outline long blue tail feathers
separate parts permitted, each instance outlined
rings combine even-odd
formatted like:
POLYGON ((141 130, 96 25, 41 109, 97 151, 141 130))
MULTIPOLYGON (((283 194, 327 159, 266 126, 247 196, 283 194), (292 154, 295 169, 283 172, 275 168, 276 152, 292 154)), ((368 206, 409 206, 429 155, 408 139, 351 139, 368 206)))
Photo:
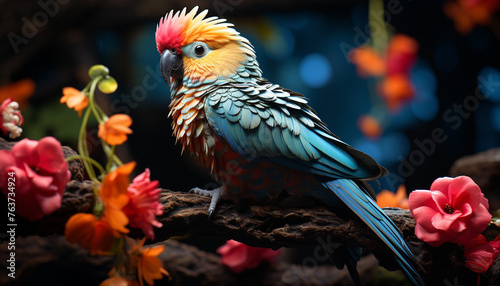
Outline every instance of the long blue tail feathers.
MULTIPOLYGON (((383 242, 394 252, 396 260, 407 277, 416 285, 425 285, 421 277, 415 267, 415 258, 396 226, 393 222, 364 190, 354 182, 348 179, 340 179, 323 183, 324 187, 330 190, 339 198, 372 229, 383 242)), ((325 200, 326 203, 336 201, 334 200, 325 200)))

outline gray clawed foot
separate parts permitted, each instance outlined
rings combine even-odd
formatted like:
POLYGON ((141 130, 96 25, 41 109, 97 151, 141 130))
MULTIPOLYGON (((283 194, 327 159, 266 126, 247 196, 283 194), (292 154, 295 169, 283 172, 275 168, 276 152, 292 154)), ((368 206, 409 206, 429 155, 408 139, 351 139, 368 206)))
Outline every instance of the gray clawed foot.
POLYGON ((211 198, 211 202, 208 211, 208 218, 209 220, 212 216, 215 210, 217 204, 220 199, 224 193, 224 190, 222 186, 221 187, 211 190, 205 190, 197 187, 190 190, 190 192, 206 196, 210 196, 211 198))

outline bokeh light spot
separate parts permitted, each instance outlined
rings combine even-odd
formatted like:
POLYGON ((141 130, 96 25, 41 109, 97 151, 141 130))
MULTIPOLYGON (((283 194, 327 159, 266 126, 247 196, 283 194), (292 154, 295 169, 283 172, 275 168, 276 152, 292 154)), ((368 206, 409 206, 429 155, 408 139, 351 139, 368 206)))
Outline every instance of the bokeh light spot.
POLYGON ((410 143, 408 137, 404 134, 400 132, 391 132, 382 137, 380 141, 380 147, 382 154, 383 161, 388 162, 396 162, 399 160, 400 156, 405 157, 407 156, 410 150, 410 143))
POLYGON ((429 121, 435 118, 438 112, 439 106, 438 100, 434 94, 425 90, 417 91, 417 95, 416 93, 415 98, 410 105, 412 111, 417 118, 423 121, 429 121))
POLYGON ((372 141, 365 138, 361 138, 354 142, 353 147, 369 155, 378 162, 381 163, 383 160, 382 156, 382 152, 380 149, 379 144, 376 143, 379 141, 372 141))
POLYGON ((332 74, 332 68, 330 63, 328 59, 322 54, 314 53, 315 54, 310 54, 303 59, 300 64, 300 70, 299 70, 301 78, 304 82, 307 85, 314 88, 319 88, 325 86, 328 82, 332 74))
POLYGON ((437 87, 437 80, 435 75, 431 68, 429 68, 427 64, 423 63, 419 59, 419 62, 413 70, 411 74, 411 80, 417 88, 418 90, 425 89, 429 91, 435 91, 437 87))

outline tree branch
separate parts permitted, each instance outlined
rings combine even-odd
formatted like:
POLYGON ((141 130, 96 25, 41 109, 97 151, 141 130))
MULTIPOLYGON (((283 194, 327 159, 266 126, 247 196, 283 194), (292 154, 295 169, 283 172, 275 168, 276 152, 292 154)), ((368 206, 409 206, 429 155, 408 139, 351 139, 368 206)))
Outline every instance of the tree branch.
MULTIPOLYGON (((334 243, 338 243, 349 246, 360 246, 373 252, 380 261, 381 265, 389 269, 396 269, 392 259, 393 255, 391 250, 359 219, 344 219, 325 208, 321 207, 310 209, 286 209, 271 205, 257 206, 251 206, 245 210, 239 208, 230 202, 223 201, 219 203, 216 214, 208 221, 208 209, 210 198, 188 193, 163 190, 161 200, 164 205, 164 214, 158 218, 165 226, 156 230, 157 239, 163 239, 188 233, 198 236, 221 237, 227 239, 231 238, 249 245, 268 248, 295 247, 307 245, 316 245, 329 246, 334 243)), ((463 247, 452 243, 447 243, 435 248, 420 240, 414 234, 415 222, 409 211, 396 208, 385 208, 384 210, 402 232, 403 236, 415 255, 419 271, 427 281, 443 283, 447 279, 452 282, 455 277, 459 277, 461 281, 476 281, 477 275, 465 267, 465 259, 463 255, 463 247)), ((492 277, 493 267, 486 274, 492 277)), ((497 259, 496 268, 500 263, 497 259)))
MULTIPOLYGON (((319 266, 312 268, 295 265, 282 261, 271 264, 266 263, 254 269, 238 274, 233 273, 220 263, 220 257, 214 253, 206 252, 194 247, 175 240, 170 240, 156 244, 164 246, 164 250, 159 256, 163 263, 164 268, 168 270, 171 276, 171 281, 167 284, 167 276, 156 285, 292 285, 312 286, 327 285, 351 285, 348 272, 344 269, 340 270, 328 265, 319 266)), ((42 278, 53 277, 50 285, 98 285, 107 278, 109 272, 113 265, 113 256, 91 256, 86 250, 75 244, 68 243, 63 236, 54 235, 49 237, 29 236, 19 237, 16 241, 16 275, 14 280, 6 275, 0 275, 0 285, 39 285, 42 278), (75 280, 83 278, 78 284, 75 280)), ((363 280, 366 284, 370 281, 373 271, 379 263, 373 256, 365 256, 358 264, 358 269, 363 280)), ((0 260, 5 261, 11 256, 6 244, 0 244, 0 260)))
MULTIPOLYGON (((208 209, 210 198, 191 193, 162 190, 160 200, 164 206, 164 215, 157 217, 164 227, 155 230, 157 242, 175 236, 181 236, 189 233, 198 237, 233 239, 252 246, 274 248, 303 246, 307 245, 329 247, 334 243, 338 243, 349 246, 360 246, 373 252, 383 266, 389 269, 395 268, 392 258, 392 253, 360 219, 345 219, 324 207, 306 208, 284 208, 274 205, 253 205, 240 207, 229 201, 221 201, 213 217, 208 221, 208 209)), ((455 280, 475 283, 477 275, 465 267, 465 259, 463 255, 463 247, 452 243, 447 243, 435 248, 419 240, 414 234, 415 222, 409 211, 395 208, 385 208, 384 210, 400 230, 416 257, 417 266, 424 279, 431 284, 442 284, 448 281, 453 284, 455 280)), ((68 184, 60 209, 36 222, 18 220, 18 235, 40 235, 63 234, 65 221, 73 214, 79 212, 91 212, 94 201, 91 181, 82 181, 83 173, 81 162, 74 160, 70 164, 73 180, 68 184)), ((490 268, 482 277, 482 281, 497 283, 500 278, 500 258, 490 268)), ((486 232, 492 232, 491 237, 499 232, 493 227, 486 232)), ((130 236, 141 237, 142 233, 135 231, 130 236)), ((66 156, 71 155, 73 151, 65 149, 66 156)), ((6 147, 0 139, 0 149, 6 147)))

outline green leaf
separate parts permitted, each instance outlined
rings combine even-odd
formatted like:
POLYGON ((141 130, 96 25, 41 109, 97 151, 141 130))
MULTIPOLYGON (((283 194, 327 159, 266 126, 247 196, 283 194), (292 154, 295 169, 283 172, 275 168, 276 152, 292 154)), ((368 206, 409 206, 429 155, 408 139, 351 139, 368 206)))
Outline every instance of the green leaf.
POLYGON ((98 87, 100 91, 106 94, 112 93, 117 90, 118 85, 115 79, 114 78, 110 76, 107 76, 99 82, 98 87))
POLYGON ((106 66, 102 65, 93 65, 89 70, 89 76, 93 79, 97 78, 99 76, 105 77, 109 75, 109 70, 106 66))

